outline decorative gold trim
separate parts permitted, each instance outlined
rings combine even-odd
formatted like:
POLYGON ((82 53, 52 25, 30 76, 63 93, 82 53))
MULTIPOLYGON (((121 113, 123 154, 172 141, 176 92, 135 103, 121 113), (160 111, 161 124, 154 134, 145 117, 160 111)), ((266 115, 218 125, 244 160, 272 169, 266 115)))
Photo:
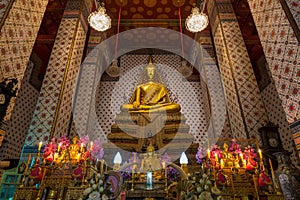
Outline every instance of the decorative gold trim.
POLYGON ((10 13, 10 11, 12 7, 12 4, 16 1, 14 0, 10 0, 10 2, 9 2, 2 18, 0 21, 0 33, 1 31, 3 26, 5 21, 6 21, 7 18, 9 13, 10 13))
POLYGON ((61 103, 63 95, 68 73, 71 61, 73 54, 73 49, 75 44, 76 38, 76 36, 78 32, 78 27, 81 20, 81 15, 83 8, 83 2, 81 2, 80 9, 76 24, 74 32, 70 49, 68 57, 67 64, 65 70, 63 79, 61 88, 57 105, 53 122, 49 138, 49 140, 52 139, 55 131, 57 121, 61 103))

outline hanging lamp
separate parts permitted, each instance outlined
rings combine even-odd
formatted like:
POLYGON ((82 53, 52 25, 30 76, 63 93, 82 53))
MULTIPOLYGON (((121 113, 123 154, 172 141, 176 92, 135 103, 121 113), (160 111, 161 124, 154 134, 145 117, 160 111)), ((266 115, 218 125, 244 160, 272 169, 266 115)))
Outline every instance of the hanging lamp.
POLYGON ((118 23, 117 27, 116 42, 115 49, 114 58, 112 62, 111 66, 110 66, 106 69, 106 73, 111 77, 118 77, 120 74, 120 68, 118 66, 117 54, 118 48, 118 38, 119 34, 120 22, 122 6, 122 0, 120 0, 120 4, 118 16, 118 23))
POLYGON ((179 18, 180 32, 181 48, 181 54, 182 58, 181 62, 181 66, 179 70, 182 75, 186 78, 190 77, 191 76, 193 72, 192 68, 187 66, 187 61, 185 60, 184 51, 183 39, 182 32, 182 26, 181 11, 179 3, 179 0, 177 1, 178 5, 178 12, 179 18))
POLYGON ((89 23, 91 27, 98 31, 102 31, 101 32, 108 30, 110 27, 111 29, 111 18, 106 14, 106 10, 104 6, 104 4, 103 2, 98 4, 100 4, 100 6, 97 11, 92 12, 88 17, 88 23, 89 23))
POLYGON ((194 33, 197 32, 199 32, 203 30, 207 27, 209 22, 208 17, 204 12, 203 13, 205 7, 206 1, 207 0, 204 0, 202 7, 201 13, 200 10, 195 4, 195 6, 192 10, 192 12, 187 18, 185 24, 187 30, 194 33))

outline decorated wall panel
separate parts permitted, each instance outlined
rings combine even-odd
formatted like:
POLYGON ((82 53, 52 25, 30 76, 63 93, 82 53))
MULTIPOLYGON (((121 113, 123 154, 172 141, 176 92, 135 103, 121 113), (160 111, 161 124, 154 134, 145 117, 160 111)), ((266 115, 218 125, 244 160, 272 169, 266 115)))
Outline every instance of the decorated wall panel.
POLYGON ((75 81, 81 61, 85 42, 86 33, 80 20, 81 18, 81 1, 70 1, 67 5, 64 15, 61 21, 50 58, 46 73, 41 90, 40 95, 34 115, 28 132, 28 136, 25 145, 33 145, 38 141, 42 141, 47 142, 51 136, 58 136, 66 134, 70 125, 71 109, 71 105, 74 86, 75 81))
POLYGON ((300 109, 299 104, 300 96, 299 90, 300 78, 300 56, 299 58, 300 48, 299 43, 296 38, 292 28, 279 1, 268 1, 248 0, 249 4, 260 38, 267 61, 284 109, 288 122, 291 123, 300 118, 300 109))
POLYGON ((210 123, 212 123, 213 133, 209 133, 209 138, 226 137, 231 137, 231 131, 229 123, 227 114, 226 99, 219 69, 216 63, 216 59, 213 47, 211 43, 211 38, 202 36, 199 43, 208 43, 202 46, 202 50, 203 66, 204 68, 203 73, 208 89, 210 105, 210 109, 211 115, 210 123))
POLYGON ((246 133, 244 124, 242 118, 237 95, 235 89, 232 75, 228 58, 226 58, 225 46, 224 42, 222 38, 221 28, 219 27, 218 27, 214 36, 215 43, 216 47, 216 52, 221 75, 224 86, 227 101, 226 102, 228 111, 228 115, 232 132, 232 134, 236 137, 246 137, 246 133), (237 135, 234 134, 239 134, 237 135))
POLYGON ((82 26, 79 24, 76 37, 75 42, 72 53, 69 68, 67 72, 66 83, 64 88, 63 95, 58 114, 57 124, 56 122, 57 127, 54 132, 52 137, 56 137, 64 135, 62 134, 67 134, 68 131, 71 112, 72 104, 72 99, 74 90, 74 86, 78 73, 78 72, 82 58, 83 50, 84 48, 86 35, 82 26))
POLYGON ((267 118, 263 102, 260 93, 249 58, 241 32, 230 1, 209 1, 208 10, 210 10, 211 24, 213 28, 213 33, 217 56, 220 69, 224 86, 225 87, 229 119, 232 132, 235 137, 255 137, 258 133, 258 129, 267 122, 267 118))
MULTIPOLYGON (((16 0, 12 5, 11 9, 7 16, 1 29, 0 36, 0 81, 4 80, 4 78, 10 78, 15 77, 19 80, 18 87, 20 87, 22 79, 24 75, 25 70, 28 63, 32 48, 44 14, 48 1, 44 0, 31 0, 33 1, 16 0)), ((7 122, 10 118, 11 112, 13 108, 15 100, 13 98, 9 107, 9 111, 5 119, 7 122)), ((3 10, 3 5, 7 5, 7 1, 1 1, 0 6, 1 14, 3 10)))
POLYGON ((29 82, 30 75, 34 64, 30 61, 26 70, 24 76, 17 100, 16 101, 14 110, 7 130, 5 139, 7 142, 2 144, 4 145, 1 147, 0 156, 0 160, 5 159, 18 159, 26 136, 35 107, 39 94, 39 93, 29 82))
MULTIPOLYGON (((291 131, 287 122, 285 113, 281 104, 274 82, 272 81, 262 92, 262 97, 267 110, 268 116, 269 121, 276 125, 278 125, 279 129, 278 128, 281 137, 282 143, 284 148, 290 150, 295 149, 294 147, 294 143, 291 136, 291 131)), ((298 162, 297 161, 297 154, 294 150, 292 158, 294 163, 298 162)))

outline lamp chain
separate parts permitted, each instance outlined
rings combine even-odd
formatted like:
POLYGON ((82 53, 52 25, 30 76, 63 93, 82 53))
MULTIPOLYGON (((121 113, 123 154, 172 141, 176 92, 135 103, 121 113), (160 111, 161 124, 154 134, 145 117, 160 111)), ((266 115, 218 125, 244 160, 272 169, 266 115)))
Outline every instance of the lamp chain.
POLYGON ((116 39, 115 54, 114 58, 116 59, 117 57, 118 43, 118 37, 120 25, 121 12, 122 8, 122 0, 120 2, 120 4, 118 16, 118 21, 117 28, 116 39))
POLYGON ((178 12, 179 18, 180 32, 181 46, 182 54, 182 58, 184 58, 184 49, 183 42, 182 29, 182 25, 181 14, 180 3, 179 5, 180 1, 179 0, 177 1, 178 5, 178 12))
POLYGON ((206 0, 202 1, 202 6, 201 13, 203 13, 205 8, 206 2, 206 0))

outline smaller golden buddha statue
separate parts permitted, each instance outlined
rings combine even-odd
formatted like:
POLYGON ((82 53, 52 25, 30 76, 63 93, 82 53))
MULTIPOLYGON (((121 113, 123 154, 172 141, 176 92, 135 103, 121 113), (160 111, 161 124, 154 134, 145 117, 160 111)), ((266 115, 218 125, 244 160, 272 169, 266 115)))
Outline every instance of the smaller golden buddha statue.
POLYGON ((224 166, 227 167, 233 167, 234 165, 234 156, 228 149, 228 144, 225 142, 223 145, 223 147, 222 158, 224 162, 224 166))
POLYGON ((77 161, 79 153, 80 148, 78 144, 78 137, 74 137, 72 140, 72 144, 70 144, 69 148, 68 148, 70 156, 70 158, 72 161, 72 163, 75 163, 77 161))
POLYGON ((150 142, 149 146, 147 148, 147 152, 144 156, 144 157, 141 161, 141 166, 140 170, 142 173, 146 173, 148 171, 157 171, 162 169, 161 163, 159 159, 158 158, 156 153, 154 153, 154 145, 153 147, 152 142, 150 142))
POLYGON ((181 107, 177 103, 171 102, 167 92, 167 88, 163 85, 154 81, 154 78, 158 76, 157 71, 157 67, 153 64, 151 55, 148 64, 144 69, 144 74, 147 78, 147 82, 143 84, 137 86, 132 96, 131 100, 129 104, 125 104, 121 106, 121 110, 127 110, 130 112, 157 112, 161 111, 170 112, 176 112, 180 111, 181 107))

